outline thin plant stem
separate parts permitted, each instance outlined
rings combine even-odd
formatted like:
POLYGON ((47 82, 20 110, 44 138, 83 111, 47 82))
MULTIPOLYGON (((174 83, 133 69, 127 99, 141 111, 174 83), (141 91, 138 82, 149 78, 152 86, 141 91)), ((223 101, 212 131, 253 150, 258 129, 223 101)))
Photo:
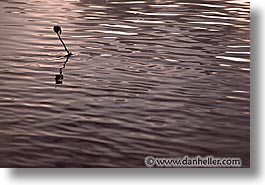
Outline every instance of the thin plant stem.
POLYGON ((64 47, 64 48, 68 54, 69 56, 70 54, 70 53, 63 41, 60 36, 58 32, 57 34, 59 38, 59 39, 64 47))

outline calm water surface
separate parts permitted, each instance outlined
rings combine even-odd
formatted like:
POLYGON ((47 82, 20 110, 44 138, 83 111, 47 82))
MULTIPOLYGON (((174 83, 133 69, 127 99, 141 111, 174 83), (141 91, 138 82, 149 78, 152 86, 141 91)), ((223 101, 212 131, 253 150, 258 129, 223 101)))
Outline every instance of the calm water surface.
POLYGON ((250 121, 249 117, 250 59, 249 16, 249 2, 242 0, 146 0, 132 1, 110 0, 1 0, 0 5, 0 119, 0 153, 1 167, 144 167, 144 158, 149 155, 169 157, 205 155, 241 157, 245 166, 249 166, 249 133, 250 121), (62 37, 70 51, 74 53, 65 64, 66 54, 52 27, 57 24, 61 25, 63 29, 62 37), (55 84, 55 76, 60 74, 64 76, 62 84, 55 84))

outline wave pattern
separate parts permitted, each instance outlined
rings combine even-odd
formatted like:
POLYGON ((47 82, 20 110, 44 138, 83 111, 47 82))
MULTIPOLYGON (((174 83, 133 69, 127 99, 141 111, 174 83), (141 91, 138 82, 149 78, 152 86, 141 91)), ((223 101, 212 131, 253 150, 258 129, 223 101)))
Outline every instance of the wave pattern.
POLYGON ((0 2, 0 37, 1 41, 0 50, 0 117, 0 151, 1 167, 144 167, 144 158, 149 155, 167 157, 205 155, 241 157, 245 166, 249 166, 249 130, 250 124, 249 105, 250 73, 249 2, 242 0, 193 0, 189 1, 163 0, 128 1, 114 0, 49 0, 43 1, 27 0, 5 0, 0 2), (68 47, 74 54, 65 65, 63 72, 63 84, 55 84, 55 77, 63 66, 65 53, 52 29, 56 23, 64 27, 62 36, 68 47))

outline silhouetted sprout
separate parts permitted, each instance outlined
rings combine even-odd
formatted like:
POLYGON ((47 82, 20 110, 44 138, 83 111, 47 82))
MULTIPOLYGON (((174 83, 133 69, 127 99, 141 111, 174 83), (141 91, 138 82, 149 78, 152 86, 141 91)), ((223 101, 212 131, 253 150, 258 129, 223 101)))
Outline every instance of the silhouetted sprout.
POLYGON ((62 32, 62 30, 60 26, 57 25, 53 27, 54 32, 58 33, 57 34, 59 39, 64 47, 64 48, 66 51, 68 55, 72 55, 74 54, 70 53, 63 41, 60 36, 60 35, 62 32))

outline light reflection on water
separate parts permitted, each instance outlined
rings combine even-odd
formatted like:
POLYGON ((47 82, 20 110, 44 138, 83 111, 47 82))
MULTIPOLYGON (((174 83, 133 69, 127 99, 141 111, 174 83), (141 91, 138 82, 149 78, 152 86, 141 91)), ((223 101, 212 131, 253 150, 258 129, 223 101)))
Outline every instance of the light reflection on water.
POLYGON ((189 1, 163 0, 129 1, 109 0, 59 0, 47 1, 5 0, 0 2, 0 35, 1 41, 0 54, 0 102, 1 128, 0 157, 2 166, 84 167, 105 166, 113 167, 124 166, 138 167, 144 165, 143 160, 147 155, 162 156, 206 155, 242 157, 244 165, 249 165, 249 92, 250 78, 249 3, 245 1, 218 0, 214 1, 203 0, 189 1), (62 37, 70 51, 74 53, 65 63, 65 53, 52 29, 57 23, 63 27, 62 37), (63 75, 62 84, 55 84, 55 77, 58 73, 63 75))

